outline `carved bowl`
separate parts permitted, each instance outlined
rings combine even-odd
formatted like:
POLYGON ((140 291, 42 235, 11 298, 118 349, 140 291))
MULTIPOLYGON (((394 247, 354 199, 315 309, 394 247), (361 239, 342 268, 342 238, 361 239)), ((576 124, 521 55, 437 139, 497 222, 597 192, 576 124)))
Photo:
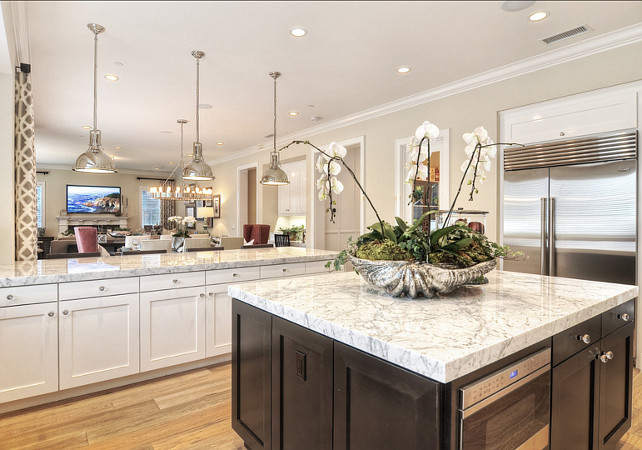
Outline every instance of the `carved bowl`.
POLYGON ((349 255, 348 256, 355 269, 367 283, 382 290, 394 297, 404 296, 414 298, 422 295, 428 298, 432 298, 438 293, 447 293, 459 286, 472 283, 477 279, 495 268, 498 261, 493 260, 477 264, 467 268, 445 268, 426 263, 413 263, 406 261, 374 261, 362 259, 349 255))

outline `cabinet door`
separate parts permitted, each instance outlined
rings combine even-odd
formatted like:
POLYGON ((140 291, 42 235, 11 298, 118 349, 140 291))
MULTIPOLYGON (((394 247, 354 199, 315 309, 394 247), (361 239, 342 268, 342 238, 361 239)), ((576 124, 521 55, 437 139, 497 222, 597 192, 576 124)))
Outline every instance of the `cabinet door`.
POLYGON ((594 450, 598 448, 597 435, 598 418, 597 405, 600 371, 601 364, 597 358, 600 353, 599 343, 584 350, 552 369, 551 424, 551 450, 580 449, 590 449, 594 450))
POLYGON ((290 213, 293 215, 306 215, 306 161, 301 161, 296 163, 292 164, 291 176, 290 201, 290 213))
POLYGON ((350 449, 354 450, 423 449, 441 448, 440 429, 440 421, 441 399, 439 395, 439 384, 386 362, 339 343, 335 342, 334 347, 334 450, 350 449))
POLYGON ((207 293, 205 309, 206 321, 206 357, 218 356, 219 355, 231 353, 232 331, 232 313, 231 306, 232 298, 227 293, 227 284, 207 286, 207 293))
POLYGON ((59 347, 60 357, 60 389, 66 389, 138 373, 139 369, 139 294, 126 294, 107 297, 64 301, 59 303, 60 317, 59 347))
POLYGON ((140 324, 141 346, 140 352, 141 358, 141 371, 151 370, 197 360, 205 357, 205 287, 192 287, 141 293, 140 298, 141 319, 140 324))
POLYGON ((290 214, 290 185, 285 185, 283 186, 278 186, 278 216, 286 216, 290 214))
POLYGON ((232 305, 233 322, 232 361, 232 428, 244 441, 246 447, 253 450, 262 449, 271 450, 271 330, 272 319, 270 314, 234 299, 232 305))
POLYGON ((333 340, 279 318, 272 318, 272 447, 276 449, 295 450, 301 449, 316 450, 332 449, 332 429, 333 355, 333 340))
POLYGON ((599 442, 600 448, 614 448, 621 437, 631 426, 632 396, 633 338, 634 324, 630 323, 602 339, 601 346, 602 353, 612 357, 612 359, 606 359, 604 363, 600 362, 599 425, 599 442))
POLYGON ((0 403, 58 391, 58 357, 57 353, 58 333, 57 303, 40 304, 0 308, 0 403))

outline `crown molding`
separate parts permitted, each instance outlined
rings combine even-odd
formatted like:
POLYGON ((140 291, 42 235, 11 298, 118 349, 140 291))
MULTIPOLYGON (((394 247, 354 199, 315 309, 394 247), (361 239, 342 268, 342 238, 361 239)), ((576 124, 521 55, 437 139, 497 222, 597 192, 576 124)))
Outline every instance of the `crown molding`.
MULTIPOLYGON (((550 67, 642 41, 642 24, 637 24, 608 33, 522 60, 446 84, 432 89, 387 103, 316 126, 304 129, 281 138, 277 143, 277 147, 285 145, 293 140, 303 140, 308 137, 331 131, 364 121, 399 111, 471 90, 550 67)), ((265 143, 244 149, 233 155, 213 160, 212 164, 219 164, 265 151, 271 151, 265 143)))
MULTIPOLYGON (((163 177, 167 177, 171 174, 168 172, 152 171, 121 169, 116 168, 118 174, 131 175, 160 178, 163 177)), ((53 170, 72 171, 72 166, 70 165, 39 164, 36 164, 36 171, 53 170)), ((101 174, 96 174, 99 176, 104 176, 101 174)))

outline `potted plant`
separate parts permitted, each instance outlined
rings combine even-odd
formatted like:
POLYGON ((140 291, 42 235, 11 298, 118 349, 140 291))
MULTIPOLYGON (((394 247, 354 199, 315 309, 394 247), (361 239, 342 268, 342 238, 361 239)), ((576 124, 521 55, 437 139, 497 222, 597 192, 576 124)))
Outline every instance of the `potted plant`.
POLYGON ((303 241, 303 236, 305 229, 304 225, 298 225, 300 226, 284 227, 279 228, 279 231, 284 234, 288 234, 291 241, 303 241))
MULTIPOLYGON (((463 222, 448 223, 465 181, 470 188, 469 200, 472 201, 491 166, 491 159, 495 157, 497 145, 521 145, 493 143, 484 127, 477 127, 473 132, 464 134, 466 160, 461 167, 463 175, 456 195, 441 228, 432 231, 430 216, 438 212, 424 204, 425 213, 410 225, 397 216, 393 225, 382 220, 369 197, 344 159, 347 152, 344 147, 332 142, 326 152, 306 141, 294 141, 283 149, 295 143, 310 145, 321 153, 316 165, 321 175, 317 182, 319 200, 330 202, 327 210, 333 223, 336 212, 334 195, 342 193, 343 185, 336 177, 344 166, 363 194, 376 216, 377 222, 368 227, 369 232, 349 241, 346 249, 341 251, 334 264, 337 270, 349 258, 359 273, 368 283, 383 289, 394 297, 403 295, 414 297, 421 295, 432 297, 438 292, 447 292, 460 285, 481 281, 484 274, 495 268, 497 258, 518 256, 505 246, 501 246, 489 240, 484 234, 478 233, 467 227, 463 222)), ((438 137, 439 128, 429 122, 424 122, 416 131, 409 146, 411 160, 406 181, 412 185, 410 203, 415 203, 425 194, 415 186, 418 180, 429 181, 430 171, 430 142, 438 137), (423 154, 422 147, 425 142, 427 149, 423 154)), ((428 183, 427 199, 432 197, 428 183)))
POLYGON ((169 223, 175 223, 175 231, 172 235, 172 249, 176 251, 180 251, 184 243, 184 239, 189 238, 189 233, 186 226, 196 223, 196 219, 192 216, 172 216, 167 219, 169 223))

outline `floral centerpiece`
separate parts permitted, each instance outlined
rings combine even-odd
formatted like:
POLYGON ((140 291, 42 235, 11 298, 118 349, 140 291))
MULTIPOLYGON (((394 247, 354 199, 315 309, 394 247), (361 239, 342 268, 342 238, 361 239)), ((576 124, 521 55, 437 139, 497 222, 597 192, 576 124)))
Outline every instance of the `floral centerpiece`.
MULTIPOLYGON (((458 286, 483 280, 483 275, 496 267, 496 258, 520 256, 508 248, 490 241, 486 236, 471 229, 463 222, 449 223, 453 209, 465 182, 470 188, 468 200, 472 201, 491 168, 491 159, 495 157, 497 145, 521 145, 493 143, 484 127, 478 127, 470 133, 464 134, 466 160, 461 167, 463 175, 447 216, 440 229, 432 230, 430 216, 438 212, 427 205, 428 211, 410 225, 397 216, 394 225, 382 220, 371 200, 344 159, 347 153, 343 146, 332 142, 325 152, 307 141, 295 141, 284 148, 296 143, 310 145, 321 153, 316 164, 320 177, 317 181, 318 196, 321 201, 329 201, 327 210, 333 223, 336 213, 336 201, 334 197, 342 192, 344 185, 336 178, 344 166, 359 188, 375 214, 377 222, 367 227, 370 231, 354 240, 349 240, 346 249, 340 253, 334 263, 336 270, 349 259, 356 269, 367 282, 394 296, 404 295, 414 297, 421 295, 432 297, 438 292, 448 292, 458 286)), ((425 122, 417 128, 409 146, 410 159, 406 181, 412 185, 410 203, 415 199, 416 181, 428 181, 428 199, 432 198, 430 191, 430 143, 438 137, 439 129, 435 124, 425 122), (422 147, 425 142, 427 149, 422 153, 422 147)))
POLYGON ((190 238, 189 233, 187 229, 188 225, 193 225, 196 221, 195 217, 191 216, 172 216, 167 219, 169 223, 175 223, 175 231, 172 235, 172 249, 176 251, 181 251, 184 245, 184 238, 190 238))

